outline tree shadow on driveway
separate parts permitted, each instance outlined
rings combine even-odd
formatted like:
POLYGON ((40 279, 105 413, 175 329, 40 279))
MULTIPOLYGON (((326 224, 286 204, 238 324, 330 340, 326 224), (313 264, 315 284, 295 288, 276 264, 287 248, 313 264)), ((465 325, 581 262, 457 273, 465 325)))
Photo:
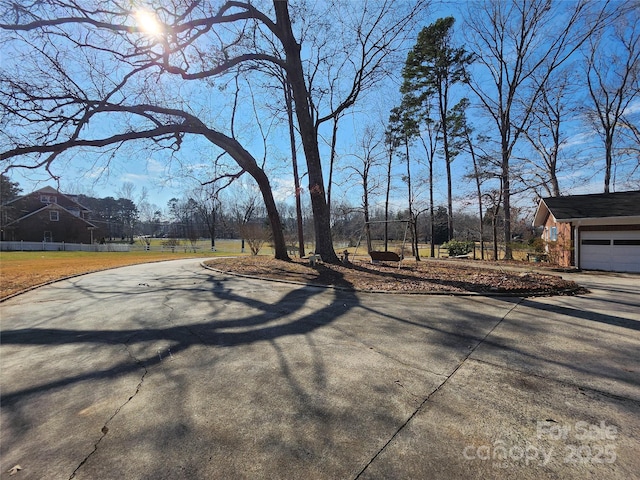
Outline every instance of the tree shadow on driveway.
MULTIPOLYGON (((306 286, 290 290, 275 302, 271 303, 238 294, 210 275, 208 281, 211 288, 198 290, 198 300, 202 302, 202 295, 210 295, 209 303, 239 303, 259 313, 241 318, 226 318, 162 327, 154 327, 110 329, 81 329, 43 328, 3 329, 0 333, 1 345, 55 346, 76 344, 91 345, 124 345, 130 348, 137 344, 160 341, 170 344, 170 352, 174 355, 197 345, 229 347, 248 344, 259 341, 270 341, 287 336, 303 335, 332 322, 359 304, 357 296, 351 290, 331 291, 317 287, 306 286), (321 293, 331 293, 331 301, 322 307, 300 314, 304 306, 321 293)), ((8 407, 29 395, 67 386, 83 381, 116 377, 137 370, 142 366, 148 368, 161 362, 163 357, 155 352, 142 358, 121 362, 104 369, 98 369, 32 386, 28 388, 11 392, 4 391, 0 397, 3 406, 8 407)), ((183 294, 194 295, 191 288, 169 288, 172 297, 183 294)), ((120 291, 123 296, 130 294, 120 291)))
POLYGON ((640 321, 618 316, 580 309, 558 305, 551 305, 524 299, 521 304, 523 307, 527 307, 550 313, 564 315, 577 318, 625 328, 633 330, 640 331, 640 321))

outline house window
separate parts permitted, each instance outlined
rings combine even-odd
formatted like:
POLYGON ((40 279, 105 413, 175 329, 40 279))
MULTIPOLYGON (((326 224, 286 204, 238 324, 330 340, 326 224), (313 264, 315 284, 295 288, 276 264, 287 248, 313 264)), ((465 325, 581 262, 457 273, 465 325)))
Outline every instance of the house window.
POLYGON ((640 240, 634 239, 623 239, 619 240, 614 240, 613 244, 615 245, 613 246, 640 246, 640 240))
POLYGON ((611 245, 611 241, 607 239, 582 239, 581 244, 584 245, 591 245, 606 246, 611 245))
POLYGON ((50 231, 45 231, 43 241, 46 242, 51 242, 53 241, 52 232, 50 231))
POLYGON ((41 202, 46 204, 53 203, 57 203, 57 197, 52 195, 40 195, 40 200, 41 202))
POLYGON ((555 227, 551 227, 549 231, 549 240, 552 241, 557 241, 558 239, 558 231, 557 227, 553 226, 555 227))
POLYGON ((50 214, 50 221, 59 221, 59 212, 54 210, 53 210, 49 212, 50 214))

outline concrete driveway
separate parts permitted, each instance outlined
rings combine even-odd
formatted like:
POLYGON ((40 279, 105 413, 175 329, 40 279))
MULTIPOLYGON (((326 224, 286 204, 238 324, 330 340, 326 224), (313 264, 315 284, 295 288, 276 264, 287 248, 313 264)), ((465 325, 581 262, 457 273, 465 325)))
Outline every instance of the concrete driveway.
POLYGON ((579 274, 571 277, 591 289, 591 294, 573 297, 527 298, 364 294, 230 277, 206 270, 195 259, 126 267, 83 276, 43 287, 1 303, 1 366, 1 478, 9 478, 12 467, 15 479, 153 479, 268 478, 273 479, 560 478, 640 478, 640 275, 579 274))

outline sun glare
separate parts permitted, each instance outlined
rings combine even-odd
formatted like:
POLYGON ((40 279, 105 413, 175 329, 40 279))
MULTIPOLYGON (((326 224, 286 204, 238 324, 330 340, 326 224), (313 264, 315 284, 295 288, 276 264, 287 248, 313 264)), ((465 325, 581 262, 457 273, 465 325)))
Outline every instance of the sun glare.
POLYGON ((145 10, 140 10, 135 13, 135 17, 139 28, 148 35, 157 36, 162 33, 162 25, 157 19, 153 12, 145 10))

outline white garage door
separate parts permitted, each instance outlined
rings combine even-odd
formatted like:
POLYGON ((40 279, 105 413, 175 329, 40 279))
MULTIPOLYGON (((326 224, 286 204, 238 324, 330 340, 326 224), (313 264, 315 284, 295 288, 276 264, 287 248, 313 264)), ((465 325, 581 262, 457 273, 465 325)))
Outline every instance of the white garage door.
POLYGON ((640 231, 604 231, 602 232, 581 232, 580 259, 580 268, 589 269, 624 272, 640 272, 640 231))

